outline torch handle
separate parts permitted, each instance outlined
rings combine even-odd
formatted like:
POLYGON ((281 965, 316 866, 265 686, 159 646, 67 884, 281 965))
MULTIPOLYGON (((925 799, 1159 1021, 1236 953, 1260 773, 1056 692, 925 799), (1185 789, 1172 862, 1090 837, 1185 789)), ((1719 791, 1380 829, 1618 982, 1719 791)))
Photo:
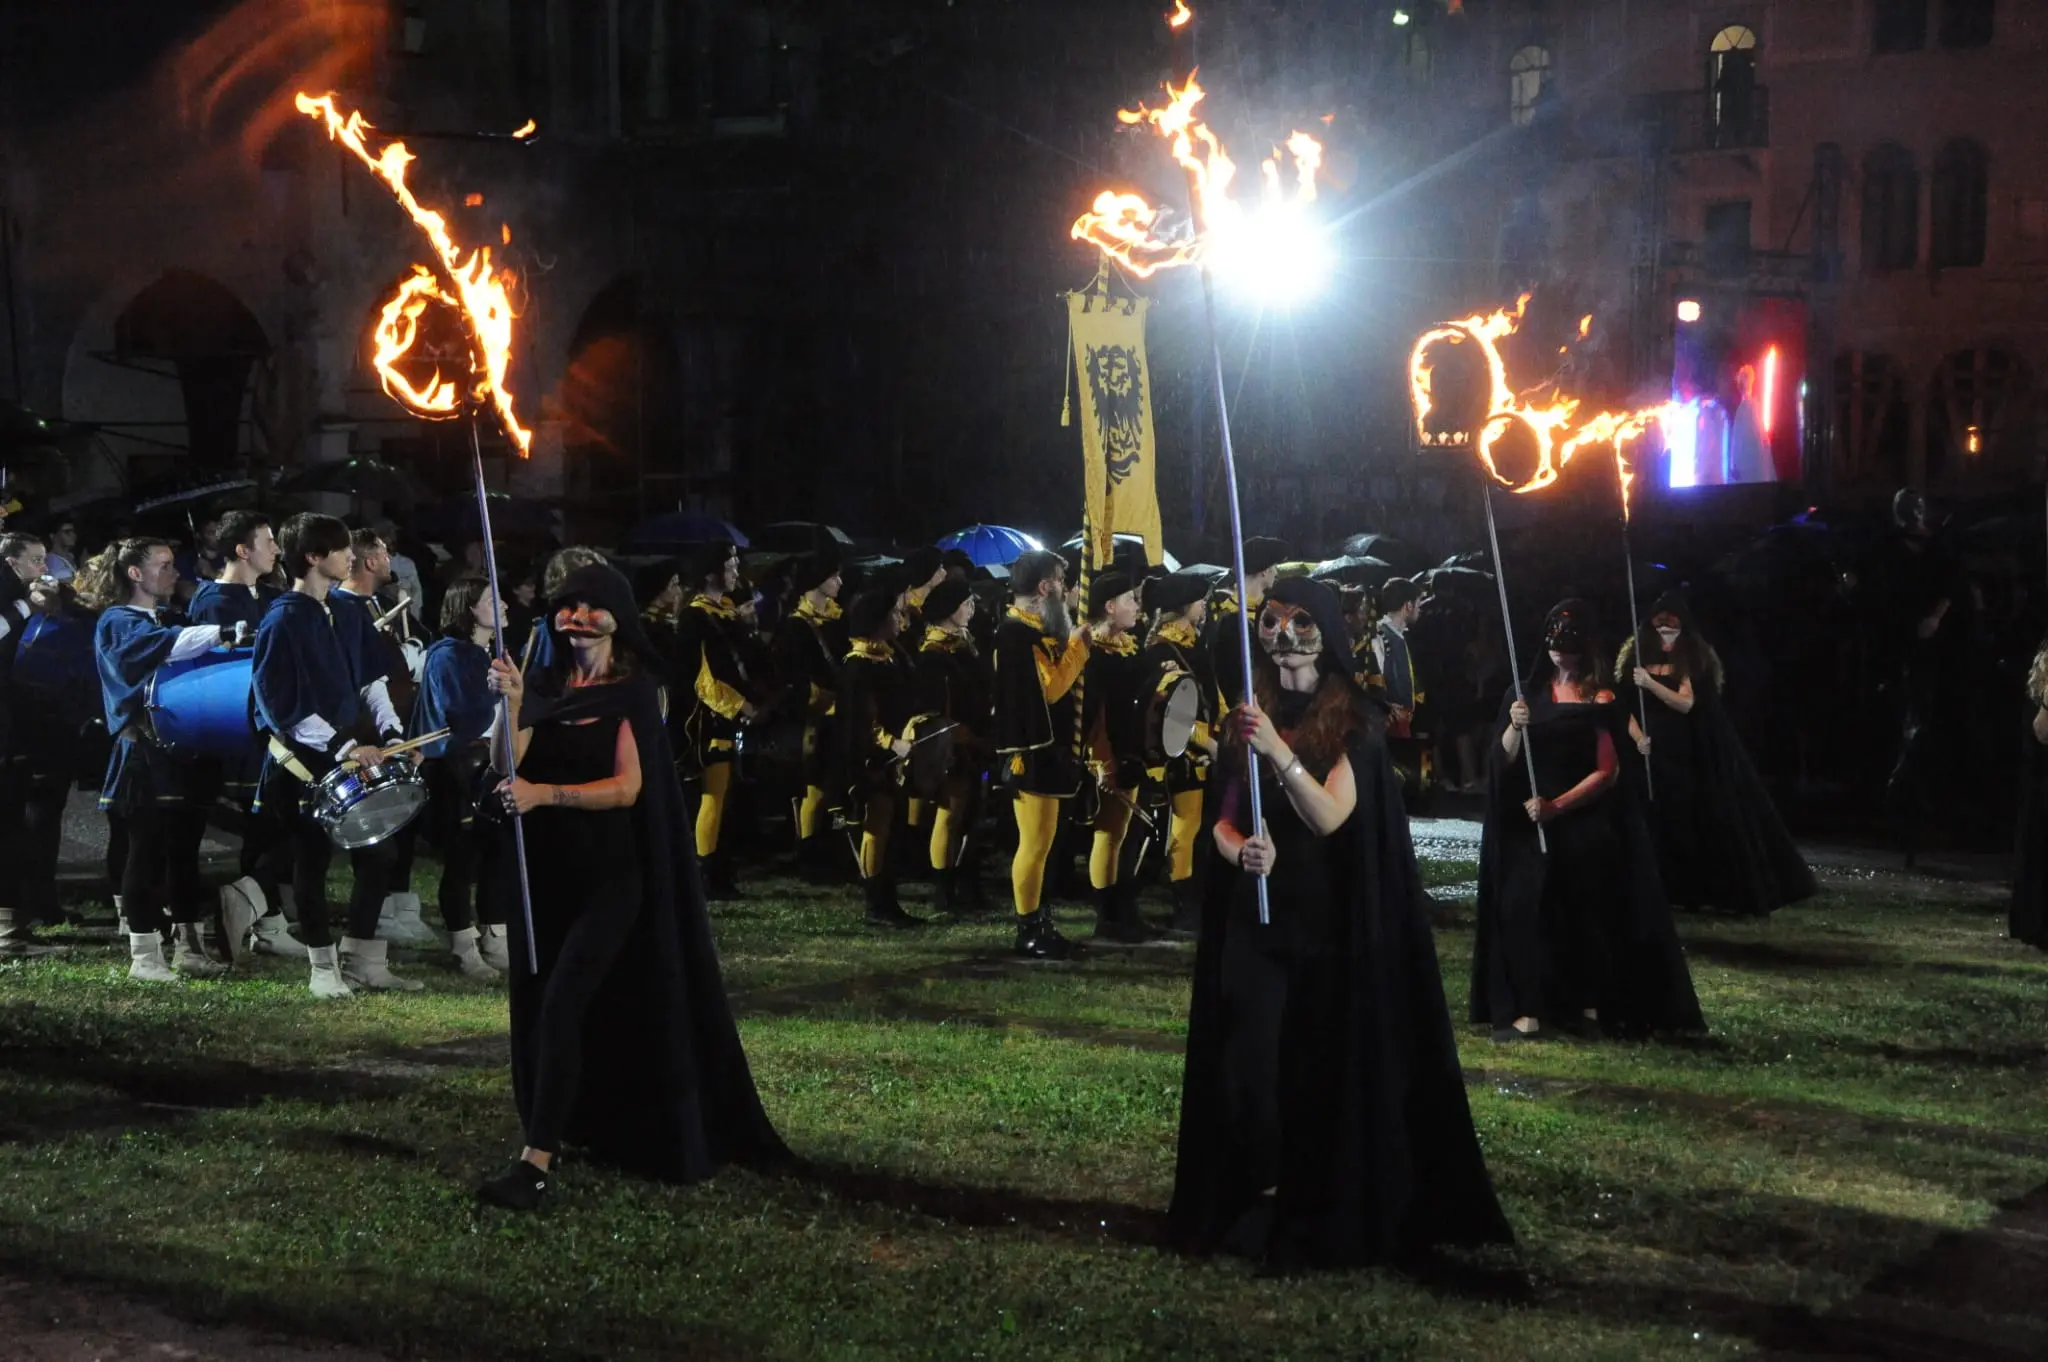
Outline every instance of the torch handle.
MULTIPOLYGON (((473 459, 473 475, 479 514, 479 528, 484 551, 486 571, 494 604, 493 618, 494 656, 507 658, 503 624, 504 616, 483 465, 477 418, 472 410, 469 424, 473 459)), ((538 974, 538 959, 522 816, 515 808, 512 822, 521 901, 522 919, 530 974, 538 974)), ((498 733, 500 768, 509 778, 516 769, 516 738, 512 731, 509 698, 500 695, 498 733)), ((545 627, 537 620, 535 628, 545 627)))
MULTIPOLYGON (((1633 650, 1636 666, 1644 666, 1643 646, 1638 608, 1628 516, 1624 508, 1622 535, 1626 565, 1633 650)), ((1648 735, 1647 712, 1647 697, 1643 687, 1636 686, 1639 712, 1639 726, 1644 736, 1648 735)), ((1645 790, 1648 800, 1655 802, 1654 777, 1650 755, 1644 755, 1645 790)))
MULTIPOLYGON (((1490 476, 1484 486, 1484 503, 1486 520, 1514 693, 1518 702, 1526 703, 1512 626, 1512 619, 1498 538, 1493 506, 1493 486, 1490 476)), ((1526 728, 1522 735, 1522 749, 1532 797, 1540 797, 1530 735, 1526 728)), ((1536 827, 1539 850, 1547 855, 1547 836, 1539 822, 1536 827)))
MULTIPOLYGON (((1231 530, 1232 564, 1238 596, 1238 637, 1245 701, 1254 699, 1250 610, 1244 552, 1244 532, 1234 457, 1212 277, 1206 265, 1202 271, 1206 318, 1212 357, 1212 370, 1231 530)), ((1252 836, 1262 835, 1264 826, 1257 756, 1247 744, 1246 769, 1252 836)), ((1270 925, 1269 887, 1263 874, 1255 880, 1260 925, 1270 925)))

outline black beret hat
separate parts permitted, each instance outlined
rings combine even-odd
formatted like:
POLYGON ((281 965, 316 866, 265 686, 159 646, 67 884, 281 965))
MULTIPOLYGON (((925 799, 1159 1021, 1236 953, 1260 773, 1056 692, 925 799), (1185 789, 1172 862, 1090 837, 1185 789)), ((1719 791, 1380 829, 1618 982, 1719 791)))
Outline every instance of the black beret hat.
POLYGON ((922 608, 924 618, 928 623, 935 624, 947 619, 957 612, 972 594, 971 584, 963 580, 948 579, 933 588, 925 598, 922 608))
POLYGON ((878 633, 893 611, 899 591, 884 588, 867 590, 858 595, 846 609, 845 619, 849 635, 856 638, 872 638, 878 633))
POLYGON ((1180 572, 1153 579, 1148 585, 1146 603, 1153 609, 1178 612, 1207 597, 1210 590, 1210 580, 1201 573, 1180 572))
POLYGON ((836 573, 841 571, 841 557, 836 549, 809 554, 798 560, 792 571, 791 586, 799 595, 818 588, 836 573))
POLYGON ((1276 538, 1252 536, 1245 539, 1243 551, 1246 575, 1255 575, 1274 567, 1288 559, 1288 548, 1285 542, 1276 538))
POLYGON ((1117 597, 1134 591, 1137 587, 1128 573, 1114 568, 1096 573, 1091 585, 1089 599, 1091 612, 1099 614, 1109 601, 1117 597))
POLYGON ((918 548, 909 553, 904 561, 905 574, 911 587, 921 586, 932 578, 941 568, 943 556, 940 550, 934 547, 918 548))

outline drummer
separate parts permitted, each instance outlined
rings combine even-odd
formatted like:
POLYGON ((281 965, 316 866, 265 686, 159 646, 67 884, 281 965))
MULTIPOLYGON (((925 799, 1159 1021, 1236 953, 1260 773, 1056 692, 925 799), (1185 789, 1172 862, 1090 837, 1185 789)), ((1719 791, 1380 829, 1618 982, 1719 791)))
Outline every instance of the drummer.
POLYGON ((1112 569, 1096 573, 1088 600, 1093 647, 1083 678, 1085 748, 1097 787, 1089 875, 1095 901, 1097 939, 1136 945, 1157 938, 1137 910, 1137 884, 1121 875, 1122 852, 1144 772, 1143 702, 1148 675, 1135 631, 1141 614, 1136 582, 1125 572, 1112 569))
MULTIPOLYGON (((402 640, 411 638, 410 600, 399 601, 396 611, 389 615, 378 594, 395 580, 394 558, 383 536, 372 528, 352 531, 350 569, 347 579, 335 586, 329 599, 339 626, 344 624, 358 635, 367 654, 370 676, 382 676, 395 711, 405 713, 411 710, 417 688, 402 640)), ((390 868, 389 890, 380 913, 378 935, 383 941, 400 946, 439 946, 439 939, 423 921, 421 899, 411 889, 411 874, 419 829, 416 821, 392 836, 388 852, 390 868)))
POLYGON ((476 894, 476 881, 483 864, 484 842, 473 818, 479 776, 491 759, 489 744, 499 711, 487 683, 495 625, 502 624, 502 607, 483 576, 458 577, 445 591, 441 604, 442 637, 427 649, 422 681, 411 717, 416 736, 448 729, 449 735, 419 748, 430 796, 426 816, 436 831, 442 859, 438 904, 458 967, 468 977, 481 982, 495 981, 510 965, 501 896, 476 894))
POLYGON ((859 865, 869 924, 894 928, 922 926, 923 921, 905 912, 897 900, 889 856, 891 834, 902 809, 902 764, 913 748, 906 734, 912 715, 915 679, 894 645, 903 626, 903 593, 892 585, 862 592, 845 612, 851 645, 837 680, 833 780, 845 817, 861 826, 859 865))
POLYGON ((276 538, 293 587, 271 605, 258 632, 252 682, 259 727, 267 738, 269 755, 261 788, 261 805, 291 820, 299 927, 310 957, 310 990, 319 998, 347 997, 357 989, 415 991, 424 986, 389 971, 386 942, 377 938, 377 923, 391 869, 386 845, 351 850, 354 883, 339 957, 329 926, 325 881, 335 846, 313 815, 319 780, 347 760, 367 769, 384 763, 382 747, 398 742, 403 730, 383 677, 374 672, 364 633, 371 625, 359 607, 329 599, 350 571, 350 533, 342 521, 323 515, 299 514, 286 521, 276 538), (375 743, 358 740, 359 726, 380 735, 375 743))
POLYGON ((686 714, 689 751, 682 756, 685 777, 694 781, 699 795, 694 832, 707 897, 714 902, 741 898, 723 821, 732 795, 740 726, 752 721, 764 696, 748 678, 742 663, 744 624, 732 595, 739 589, 740 563, 736 546, 730 541, 719 541, 699 550, 692 568, 691 593, 681 630, 681 675, 675 679, 686 714))
POLYGON ((938 714, 953 724, 953 759, 944 779, 943 798, 935 804, 928 852, 936 883, 934 906, 937 911, 978 913, 987 907, 975 861, 964 855, 970 835, 979 819, 984 785, 992 754, 990 739, 993 686, 992 664, 976 643, 970 628, 978 607, 967 581, 948 578, 930 589, 922 602, 926 625, 917 658, 918 711, 938 714))
MULTIPOLYGON (((257 953, 304 959, 307 951, 286 929, 282 890, 290 875, 291 843, 289 826, 272 810, 265 814, 253 813, 264 761, 260 745, 253 743, 247 760, 205 759, 192 764, 206 804, 216 799, 242 812, 239 878, 221 889, 224 921, 253 920, 253 936, 247 941, 228 931, 230 953, 238 954, 249 944, 257 953)), ((270 581, 279 555, 270 519, 259 511, 237 510, 222 518, 217 541, 225 563, 217 579, 200 584, 186 608, 190 623, 218 625, 238 641, 252 642, 270 603, 281 593, 270 581)))
POLYGON ((797 817, 799 867, 813 878, 822 878, 832 859, 829 831, 821 834, 821 821, 826 805, 826 760, 839 668, 849 649, 838 598, 843 582, 840 556, 836 549, 809 554, 795 565, 790 582, 797 602, 779 624, 774 639, 777 672, 788 685, 809 688, 804 702, 803 775, 805 786, 797 817))
POLYGON ((1199 930, 1201 893, 1195 869, 1203 828, 1204 793, 1208 771, 1217 751, 1214 730, 1221 707, 1211 654, 1199 642, 1207 614, 1208 579, 1197 573, 1177 573, 1152 581, 1147 597, 1158 615, 1142 655, 1147 675, 1155 684, 1170 670, 1191 674, 1198 686, 1198 706, 1195 724, 1186 753, 1147 773, 1156 786, 1163 786, 1169 802, 1168 867, 1174 907, 1173 928, 1181 933, 1199 930))
MULTIPOLYGON (((113 743, 99 801, 102 810, 125 821, 127 848, 120 888, 129 937, 131 979, 152 983, 219 977, 226 968, 204 955, 198 925, 211 910, 197 863, 205 813, 189 805, 190 766, 157 743, 149 713, 151 683, 162 666, 199 657, 223 642, 219 625, 172 627, 159 619, 163 605, 177 592, 178 572, 170 544, 160 539, 138 538, 118 541, 90 563, 78 578, 80 600, 102 612, 95 630, 95 653, 106 726, 113 743), (173 934, 173 958, 166 963, 161 935, 168 922, 173 934), (162 890, 169 885, 168 920, 162 890)), ((232 936, 246 932, 252 924, 241 917, 228 924, 232 936)))

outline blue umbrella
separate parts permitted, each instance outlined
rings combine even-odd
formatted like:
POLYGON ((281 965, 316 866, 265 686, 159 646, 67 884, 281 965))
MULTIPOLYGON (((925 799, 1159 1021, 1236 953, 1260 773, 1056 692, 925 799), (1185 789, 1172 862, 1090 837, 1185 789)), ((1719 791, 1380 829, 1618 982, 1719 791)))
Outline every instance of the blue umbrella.
POLYGON ((671 551, 678 548, 726 540, 743 549, 751 547, 749 539, 732 524, 708 512, 683 510, 656 516, 635 526, 621 546, 624 551, 671 551))
POLYGON ((1025 552, 1042 551, 1043 545, 1036 538, 1012 528, 982 524, 976 524, 936 540, 936 547, 947 550, 957 549, 965 553, 975 565, 983 567, 1007 567, 1025 552))

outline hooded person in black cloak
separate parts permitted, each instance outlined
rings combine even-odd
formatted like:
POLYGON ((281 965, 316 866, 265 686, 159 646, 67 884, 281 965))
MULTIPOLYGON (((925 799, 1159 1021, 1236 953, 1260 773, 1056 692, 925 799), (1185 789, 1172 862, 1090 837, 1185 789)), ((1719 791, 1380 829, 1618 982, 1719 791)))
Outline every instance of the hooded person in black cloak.
POLYGON ((1721 702, 1723 674, 1719 656, 1701 634, 1683 595, 1669 591, 1652 604, 1647 627, 1623 647, 1615 668, 1631 742, 1623 764, 1633 792, 1639 794, 1656 845, 1661 879, 1670 904, 1683 908, 1711 908, 1741 916, 1766 916, 1779 907, 1815 896, 1819 887, 1780 819, 1721 702), (1647 713, 1647 733, 1637 716, 1647 713))
POLYGON ((1636 801, 1617 791, 1622 715, 1613 693, 1601 686, 1594 616, 1589 603, 1573 598, 1554 607, 1544 621, 1545 651, 1524 686, 1525 701, 1505 695, 1489 752, 1488 796, 1482 841, 1470 1007, 1471 1020, 1492 1023, 1495 1041, 1525 1040, 1556 1027, 1587 1034, 1703 1031, 1704 1024, 1658 871, 1655 850, 1636 801), (1532 750, 1537 788, 1531 790, 1523 743, 1532 750), (1539 823, 1548 841, 1547 853, 1538 841, 1539 823))
MULTIPOLYGON (((514 1089, 527 1147, 507 1172, 478 1188, 480 1198, 514 1209, 533 1209, 545 1196, 554 1156, 570 1143, 636 1174, 687 1183, 707 1178, 729 1163, 772 1163, 790 1157, 762 1109, 727 1001, 650 658, 627 579, 598 564, 571 572, 550 601, 554 660, 526 695, 518 670, 503 658, 492 663, 492 687, 510 700, 518 746, 517 775, 498 786, 498 798, 524 815, 539 971, 532 970, 522 929, 512 931, 511 1030, 514 1089)), ((516 893, 516 868, 496 878, 516 893)))
POLYGON ((2023 778, 2008 933, 2015 940, 2048 950, 2048 640, 2044 640, 2034 657, 2027 681, 2027 696, 2031 713, 2024 742, 2023 778))
POLYGON ((1238 709, 1218 768, 1217 821, 1196 960, 1171 1217, 1178 1237, 1192 1250, 1229 1252, 1284 1266, 1344 1266, 1411 1259, 1434 1246, 1514 1242, 1493 1192, 1469 1111, 1399 785, 1372 708, 1351 678, 1351 654, 1336 593, 1321 583, 1299 578, 1277 581, 1260 606, 1254 706, 1238 709), (1247 741, 1259 753, 1266 833, 1251 839, 1245 781, 1247 741), (1254 874, 1268 879, 1271 924, 1258 923, 1254 874))

